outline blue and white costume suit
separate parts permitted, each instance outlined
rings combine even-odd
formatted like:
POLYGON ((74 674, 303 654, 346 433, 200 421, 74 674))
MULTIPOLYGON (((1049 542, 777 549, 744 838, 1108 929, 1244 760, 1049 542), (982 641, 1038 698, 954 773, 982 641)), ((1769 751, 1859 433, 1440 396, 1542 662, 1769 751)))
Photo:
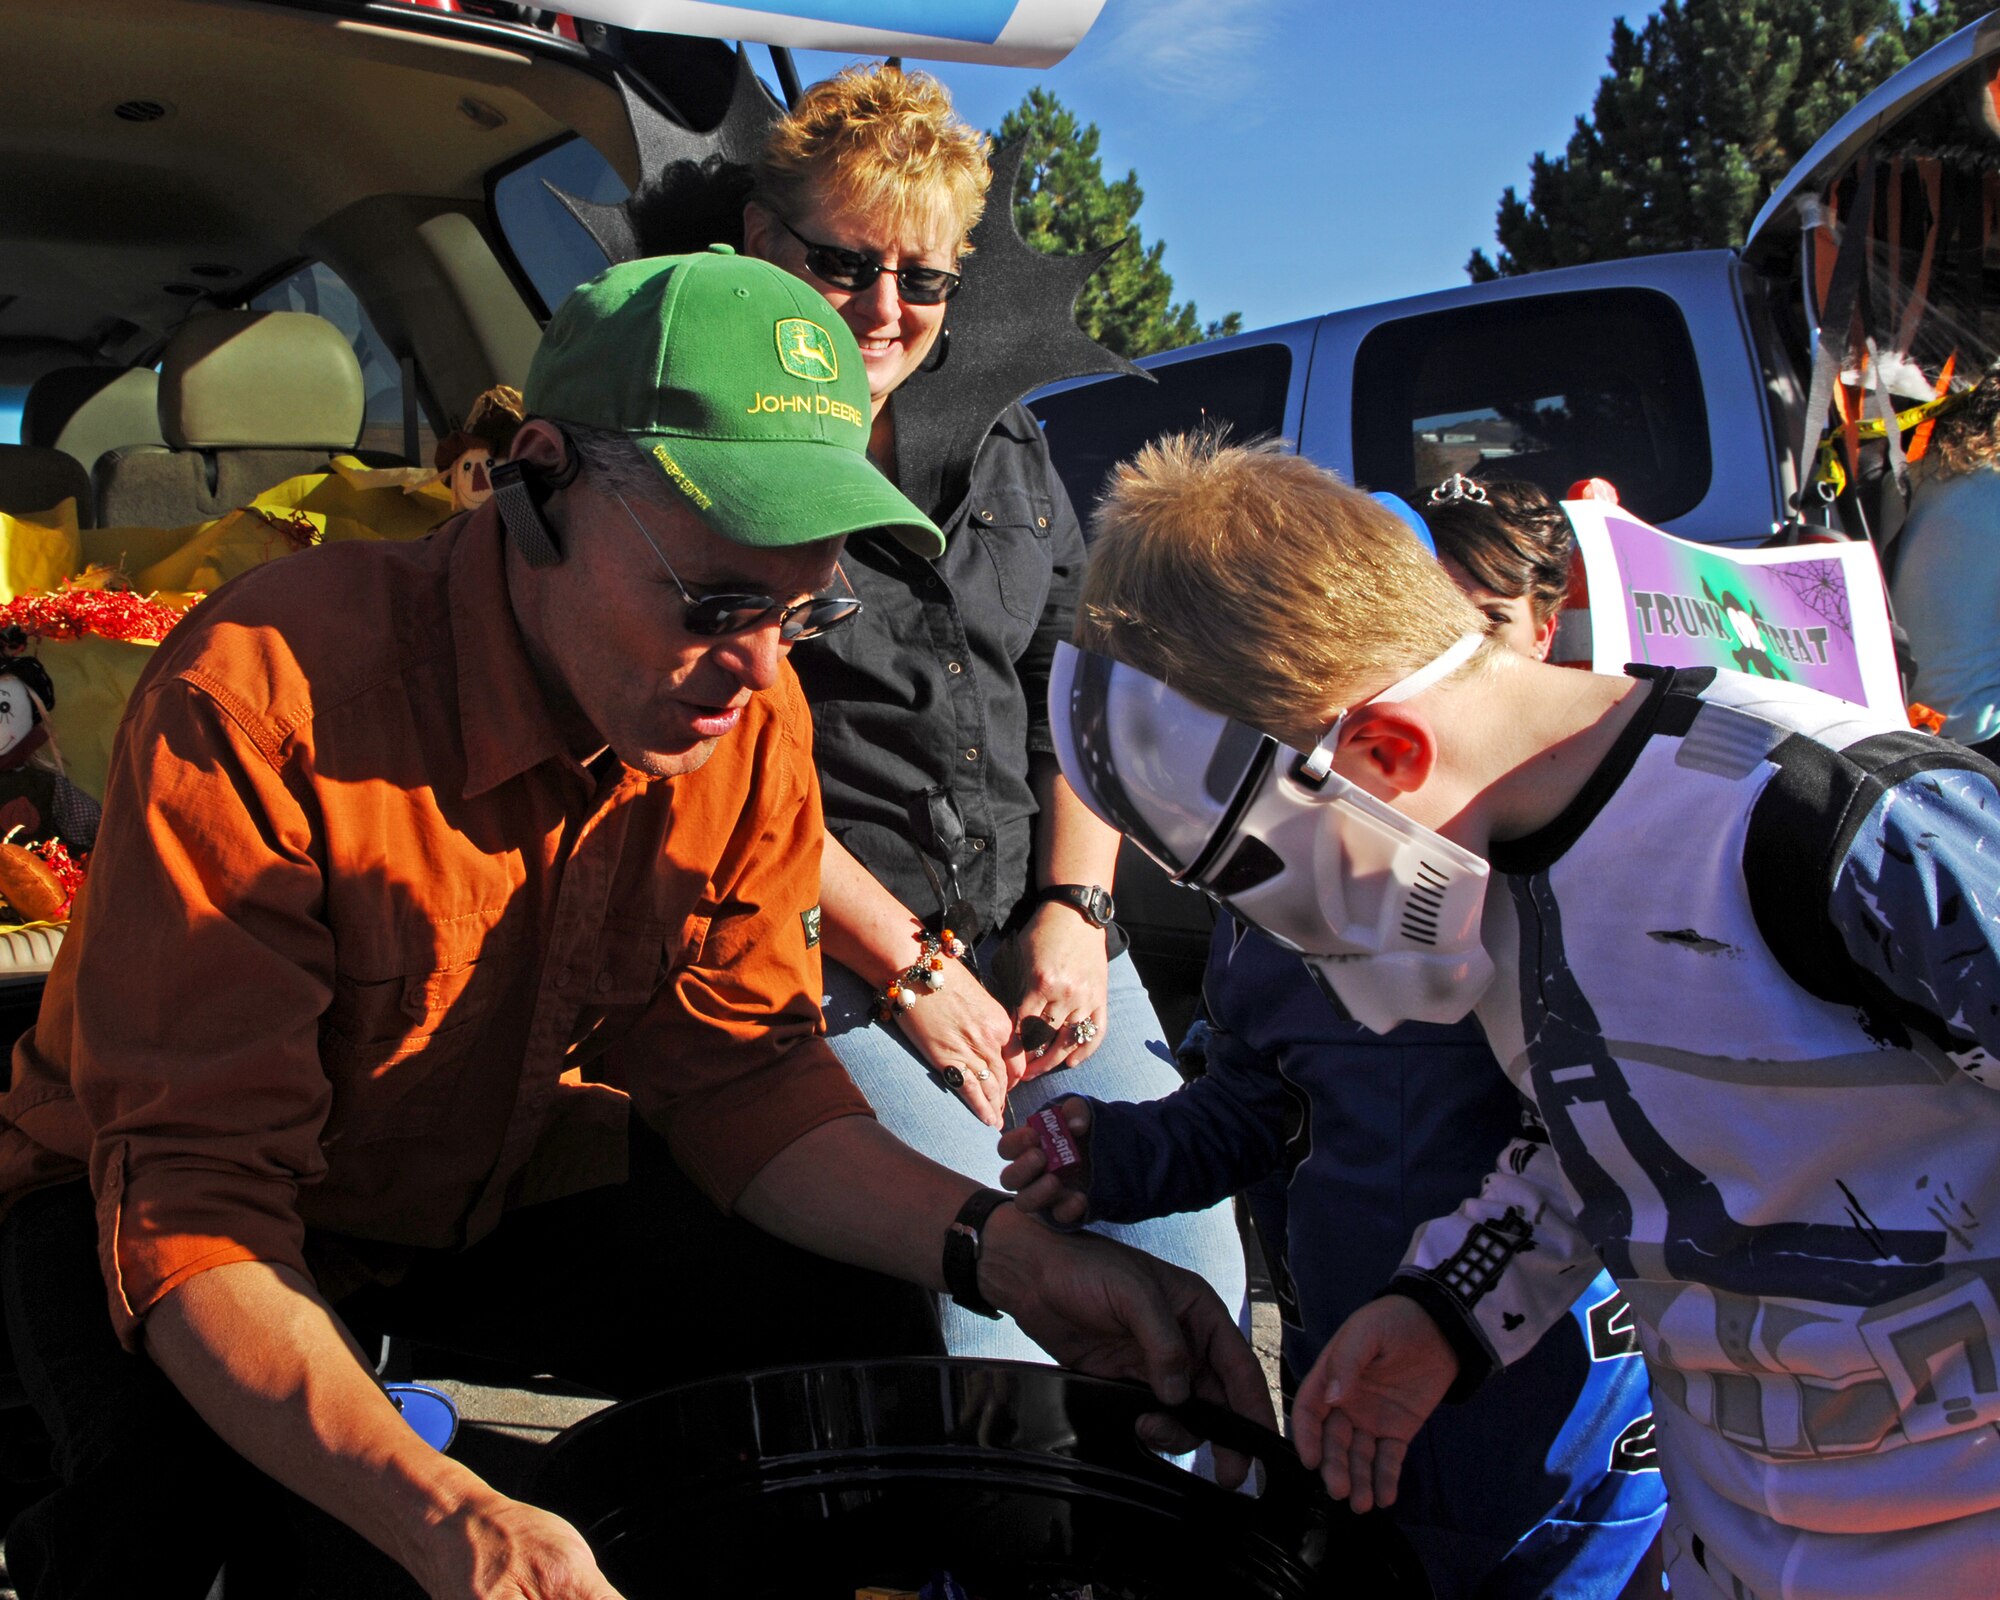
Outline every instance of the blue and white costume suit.
POLYGON ((1560 1318, 1603 1262, 1629 1301, 1652 1380, 1677 1598, 2000 1595, 2000 1255, 1982 1228, 2000 1206, 2000 966, 2000 773, 1966 751, 1800 688, 1729 674, 1659 673, 1616 747, 1566 813, 1535 835, 1495 848, 1484 934, 1499 971, 1477 1014, 1503 1067, 1537 1109, 1548 1134, 1510 1144, 1477 1200, 1419 1230, 1396 1284, 1432 1308, 1471 1366, 1514 1361, 1560 1318))
MULTIPOLYGON (((1283 1312, 1285 1359, 1301 1378, 1348 1315, 1382 1291, 1416 1227, 1471 1194, 1522 1123, 1522 1104, 1471 1021, 1445 1026, 1411 1022, 1381 1037, 1344 1018, 1322 992, 1300 958, 1224 915, 1216 928, 1203 988, 1213 1025, 1204 1075, 1159 1100, 1093 1104, 1090 1201, 1094 1215, 1116 1222, 1199 1208, 1275 1175, 1282 1184, 1274 1215, 1258 1210, 1268 1250, 1282 1224, 1282 1254, 1271 1263, 1283 1312)), ((1602 1275, 1537 1347, 1462 1405, 1442 1406, 1413 1442, 1390 1516, 1412 1537, 1440 1600, 1616 1600, 1656 1539, 1664 1501, 1643 1369, 1616 1288, 1602 1275)))

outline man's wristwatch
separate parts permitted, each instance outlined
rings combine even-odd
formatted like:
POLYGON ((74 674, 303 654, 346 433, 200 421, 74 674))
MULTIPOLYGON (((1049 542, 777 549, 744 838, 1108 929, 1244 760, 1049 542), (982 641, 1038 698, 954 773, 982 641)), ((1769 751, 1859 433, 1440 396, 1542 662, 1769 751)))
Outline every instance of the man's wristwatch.
POLYGON ((966 1200, 947 1230, 944 1242, 942 1273, 948 1293, 958 1305, 983 1317, 998 1319, 1001 1313, 983 1297, 978 1286, 977 1267, 982 1248, 982 1233, 993 1211, 1010 1202, 1014 1196, 1003 1191, 981 1188, 966 1200))
POLYGON ((1098 885, 1061 884, 1043 888, 1033 897, 1036 905, 1053 902, 1066 905, 1075 910, 1094 926, 1104 928, 1114 920, 1115 904, 1111 894, 1098 885))

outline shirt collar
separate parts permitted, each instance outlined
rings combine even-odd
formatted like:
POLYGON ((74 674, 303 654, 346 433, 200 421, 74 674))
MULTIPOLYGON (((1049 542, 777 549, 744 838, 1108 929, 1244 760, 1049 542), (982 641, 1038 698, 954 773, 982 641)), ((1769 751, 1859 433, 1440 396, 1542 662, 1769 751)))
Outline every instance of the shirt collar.
POLYGON ((465 798, 473 798, 547 760, 565 758, 568 752, 551 716, 514 615, 506 581, 504 536, 496 508, 490 500, 459 525, 448 560, 447 590, 457 669, 459 714, 466 756, 465 798))

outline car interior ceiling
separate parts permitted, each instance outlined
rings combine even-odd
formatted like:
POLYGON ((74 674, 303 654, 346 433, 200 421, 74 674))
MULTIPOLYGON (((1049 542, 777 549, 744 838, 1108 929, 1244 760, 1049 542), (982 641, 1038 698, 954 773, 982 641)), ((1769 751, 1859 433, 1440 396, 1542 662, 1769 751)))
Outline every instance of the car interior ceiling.
POLYGON ((26 385, 49 370, 86 364, 148 365, 189 316, 235 304, 306 259, 323 259, 351 285, 392 350, 415 355, 431 390, 453 413, 492 381, 519 381, 539 330, 488 236, 485 193, 492 174, 571 132, 580 132, 629 176, 636 159, 616 86, 586 67, 524 39, 519 48, 382 24, 309 7, 228 0, 104 0, 55 8, 40 0, 0 0, 0 21, 10 25, 10 92, 0 103, 0 188, 10 199, 0 231, 0 385, 26 385))

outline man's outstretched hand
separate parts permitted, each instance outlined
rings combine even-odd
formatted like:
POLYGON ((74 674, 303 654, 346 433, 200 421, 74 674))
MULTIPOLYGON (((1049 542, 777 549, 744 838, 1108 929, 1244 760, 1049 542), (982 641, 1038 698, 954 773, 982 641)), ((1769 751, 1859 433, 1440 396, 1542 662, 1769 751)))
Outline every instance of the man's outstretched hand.
POLYGON ((1459 1359, 1429 1314, 1414 1299, 1388 1294, 1359 1308, 1338 1330, 1300 1386, 1292 1408, 1294 1437, 1303 1464, 1318 1468, 1330 1496, 1348 1500, 1357 1513, 1392 1504, 1408 1444, 1458 1376, 1459 1359))
MULTIPOLYGON (((1200 1277, 1120 1244, 1091 1234, 1057 1235, 1010 1206, 999 1209, 989 1224, 979 1266, 979 1283, 988 1300, 1011 1313, 1025 1331, 1066 1367, 1095 1376, 1143 1381, 1164 1404, 1177 1405, 1192 1397, 1220 1404, 1268 1429, 1276 1428, 1262 1369, 1219 1298, 1200 1277)), ((1183 1452, 1199 1442, 1161 1415, 1142 1424, 1141 1435, 1150 1448, 1183 1452)), ((1216 1458, 1217 1481, 1232 1488, 1247 1475, 1248 1461, 1218 1448, 1216 1458)))
POLYGON ((412 1567, 435 1600, 458 1600, 462 1595, 484 1600, 620 1600, 619 1594, 601 1574, 585 1541, 566 1521, 540 1509, 488 1491, 471 1498, 430 1530, 425 1563, 412 1567))

